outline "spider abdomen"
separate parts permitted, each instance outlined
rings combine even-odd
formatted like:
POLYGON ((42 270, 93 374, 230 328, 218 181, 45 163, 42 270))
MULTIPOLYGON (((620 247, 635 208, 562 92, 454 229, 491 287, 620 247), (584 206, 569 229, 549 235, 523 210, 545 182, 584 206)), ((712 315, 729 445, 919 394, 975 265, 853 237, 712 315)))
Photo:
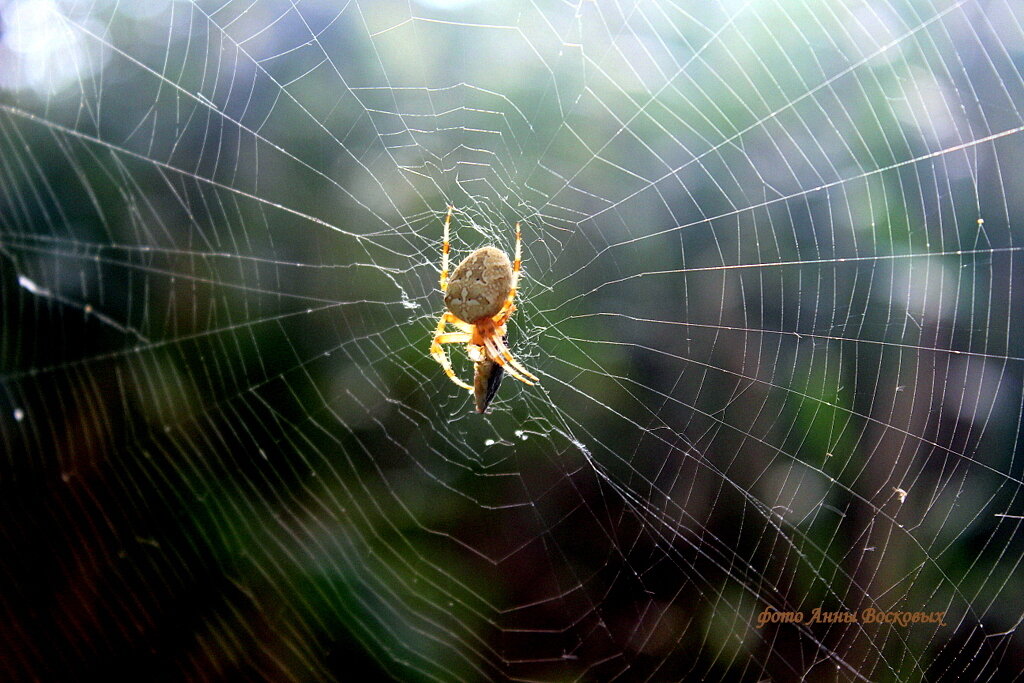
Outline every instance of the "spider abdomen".
POLYGON ((449 280, 445 294, 445 304, 449 311, 461 320, 471 324, 497 314, 504 304, 512 287, 513 273, 512 265, 507 255, 500 250, 493 247, 483 247, 473 252, 455 268, 449 280))

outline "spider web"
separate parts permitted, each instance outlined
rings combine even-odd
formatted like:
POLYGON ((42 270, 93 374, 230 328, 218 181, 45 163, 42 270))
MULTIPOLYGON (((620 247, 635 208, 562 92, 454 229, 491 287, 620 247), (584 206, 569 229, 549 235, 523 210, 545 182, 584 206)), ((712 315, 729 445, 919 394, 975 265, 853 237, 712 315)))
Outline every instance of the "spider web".
MULTIPOLYGON (((404 680, 1014 680, 1024 657, 1020 431, 1022 416, 1021 253, 1024 30, 1020 6, 1009 1, 729 2, 431 2, 14 0, 0 8, 0 357, 3 667, 12 678, 346 679, 359 670, 404 680), (512 251, 514 222, 523 221, 524 274, 508 343, 542 384, 529 388, 507 377, 485 417, 426 354, 442 302, 437 287, 442 219, 453 204, 453 261, 487 243, 512 251), (943 614, 940 623, 869 623, 867 611, 943 614), (856 615, 856 623, 809 623, 814 609, 856 615), (804 614, 804 623, 758 623, 773 612, 804 614)), ((448 346, 457 373, 472 376, 464 350, 448 346)))

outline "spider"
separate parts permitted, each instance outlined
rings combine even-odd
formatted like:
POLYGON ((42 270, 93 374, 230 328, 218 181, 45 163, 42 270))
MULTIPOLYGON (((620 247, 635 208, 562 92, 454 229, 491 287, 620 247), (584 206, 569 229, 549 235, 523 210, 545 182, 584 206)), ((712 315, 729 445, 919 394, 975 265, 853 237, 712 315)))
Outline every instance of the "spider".
POLYGON ((506 344, 507 334, 506 323, 516 309, 514 302, 521 265, 521 234, 519 222, 515 224, 516 238, 514 263, 501 250, 488 246, 476 250, 462 261, 449 276, 449 228, 454 207, 449 205, 444 224, 444 236, 441 252, 440 288, 443 293, 446 310, 440 316, 430 348, 431 355, 440 364, 451 381, 474 394, 476 411, 483 414, 495 395, 504 371, 528 386, 540 381, 514 359, 506 344), (467 354, 474 363, 474 385, 470 385, 456 377, 442 344, 466 344, 467 354), (454 333, 445 333, 449 323, 461 331, 454 333))

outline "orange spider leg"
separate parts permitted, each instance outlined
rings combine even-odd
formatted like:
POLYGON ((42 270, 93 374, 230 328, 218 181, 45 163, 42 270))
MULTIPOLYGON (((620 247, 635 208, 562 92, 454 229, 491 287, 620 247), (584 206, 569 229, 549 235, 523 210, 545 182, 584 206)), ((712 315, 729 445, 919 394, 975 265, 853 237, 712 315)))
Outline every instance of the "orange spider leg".
POLYGON ((471 339, 471 334, 463 332, 457 333, 448 333, 439 335, 434 338, 434 342, 440 345, 455 343, 468 343, 471 339))
POLYGON ((497 338, 490 337, 485 340, 485 348, 487 349, 489 359, 501 365, 511 376, 524 383, 532 386, 536 383, 530 380, 522 374, 516 366, 518 364, 510 356, 504 357, 497 345, 497 338), (515 365, 508 362, 512 361, 515 365))
POLYGON ((517 222, 515 226, 516 235, 515 250, 515 256, 512 266, 512 277, 510 290, 504 305, 494 317, 495 324, 498 325, 504 324, 515 310, 513 302, 517 292, 522 260, 521 255, 521 236, 520 223, 517 222))
POLYGON ((501 357, 501 356, 496 355, 489 357, 490 361, 497 364, 502 367, 504 371, 517 380, 531 386, 535 384, 534 382, 529 380, 512 367, 501 357))
POLYGON ((495 327, 500 327, 506 324, 508 320, 517 309, 517 307, 513 304, 509 305, 507 304, 499 313, 492 317, 492 320, 495 327))
POLYGON ((449 311, 445 311, 443 315, 446 323, 455 327, 462 332, 472 334, 475 330, 474 326, 461 320, 449 311))
POLYGON ((508 364, 514 368, 533 382, 539 382, 539 379, 531 373, 520 363, 513 357, 507 345, 501 337, 494 337, 494 346, 501 355, 502 358, 508 362, 508 364))
POLYGON ((449 256, 450 248, 449 229, 452 213, 454 209, 454 205, 449 205, 444 224, 444 228, 442 248, 442 263, 440 275, 440 288, 443 293, 447 290, 449 274, 449 256))
POLYGON ((446 312, 440 317, 430 349, 431 356, 439 363, 450 380, 459 386, 469 391, 473 392, 473 387, 460 379, 454 373, 447 355, 442 348, 440 339, 450 335, 444 335, 446 326, 450 322, 461 322, 450 313, 446 312))

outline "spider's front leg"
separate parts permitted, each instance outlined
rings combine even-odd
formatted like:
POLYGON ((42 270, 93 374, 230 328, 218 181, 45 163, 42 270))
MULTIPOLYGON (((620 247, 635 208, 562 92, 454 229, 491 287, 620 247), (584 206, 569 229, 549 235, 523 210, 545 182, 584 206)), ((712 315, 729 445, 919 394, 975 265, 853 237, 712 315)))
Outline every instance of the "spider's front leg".
POLYGON ((460 387, 472 392, 474 388, 457 377, 441 344, 452 343, 468 343, 472 337, 468 332, 450 333, 445 333, 446 327, 449 323, 461 328, 468 327, 449 312, 445 312, 440 318, 430 348, 431 355, 442 367, 449 379, 460 387))
POLYGON ((444 223, 444 231, 441 251, 442 255, 442 263, 440 273, 439 281, 440 291, 445 292, 447 288, 449 277, 450 227, 450 223, 454 206, 449 204, 446 217, 444 223))
POLYGON ((516 223, 515 228, 515 257, 512 264, 512 278, 509 292, 503 305, 493 319, 496 326, 504 325, 516 309, 514 302, 518 289, 518 282, 520 277, 522 261, 522 243, 520 223, 516 223))
POLYGON ((489 360, 501 365, 512 377, 526 384, 533 385, 540 381, 538 378, 529 372, 513 357, 505 344, 500 337, 490 337, 485 340, 485 346, 489 360))

